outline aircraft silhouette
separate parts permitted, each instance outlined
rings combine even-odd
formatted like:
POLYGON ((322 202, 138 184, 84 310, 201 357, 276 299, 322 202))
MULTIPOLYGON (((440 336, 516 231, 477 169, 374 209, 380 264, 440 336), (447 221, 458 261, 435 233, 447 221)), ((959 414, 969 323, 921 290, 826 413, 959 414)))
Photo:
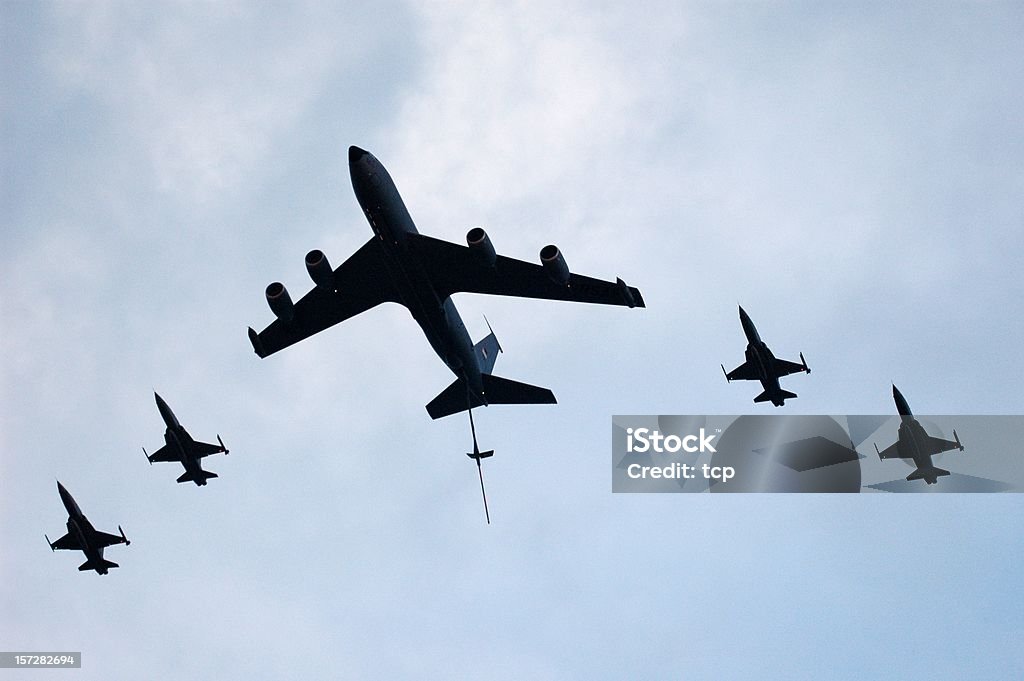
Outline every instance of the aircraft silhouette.
POLYGON ((198 486, 205 486, 208 479, 218 477, 216 473, 203 470, 201 466, 201 459, 206 456, 219 453, 229 454, 229 450, 224 445, 218 434, 218 445, 194 440, 180 423, 167 404, 158 394, 154 393, 158 409, 166 425, 166 430, 164 436, 165 444, 150 456, 143 447, 143 451, 150 463, 158 462, 181 462, 186 472, 176 479, 178 483, 192 481, 198 486))
POLYGON ((104 559, 103 552, 107 546, 124 543, 127 547, 130 543, 119 525, 120 536, 95 530, 91 523, 82 512, 74 499, 62 484, 57 480, 58 492, 69 516, 66 524, 68 533, 53 542, 44 534, 52 551, 59 550, 83 550, 87 560, 78 568, 79 571, 94 570, 101 575, 108 574, 109 569, 120 567, 117 563, 104 559))
POLYGON ((435 419, 484 405, 555 403, 551 390, 510 380, 491 374, 500 347, 493 332, 474 346, 451 297, 454 293, 465 292, 640 307, 645 307, 641 293, 618 278, 614 283, 571 273, 558 247, 549 244, 540 250, 540 266, 496 254, 486 231, 478 227, 469 230, 466 247, 422 235, 417 230, 389 173, 372 154, 353 145, 349 150, 349 167, 354 193, 375 235, 337 268, 332 268, 323 252, 312 249, 304 260, 315 287, 295 304, 280 281, 267 286, 266 298, 277 319, 259 333, 249 327, 249 338, 257 355, 263 358, 387 301, 407 307, 437 354, 457 378, 426 406, 430 416, 435 419))
POLYGON ((892 385, 893 395, 897 410, 901 418, 897 442, 880 452, 875 444, 876 452, 881 460, 895 458, 908 459, 914 462, 916 469, 905 479, 909 480, 924 479, 927 485, 936 484, 939 477, 951 475, 949 471, 934 466, 931 459, 933 455, 954 449, 965 451, 954 428, 954 441, 928 436, 923 427, 913 415, 907 402, 897 387, 892 385))
POLYGON ((760 337, 752 321, 743 308, 739 306, 739 314, 743 330, 748 342, 745 352, 745 362, 727 374, 722 364, 722 370, 729 382, 736 380, 758 380, 762 383, 763 392, 753 399, 755 403, 769 401, 777 407, 784 405, 786 399, 796 398, 797 394, 781 389, 778 378, 798 372, 811 373, 801 352, 800 356, 801 364, 777 359, 760 337))

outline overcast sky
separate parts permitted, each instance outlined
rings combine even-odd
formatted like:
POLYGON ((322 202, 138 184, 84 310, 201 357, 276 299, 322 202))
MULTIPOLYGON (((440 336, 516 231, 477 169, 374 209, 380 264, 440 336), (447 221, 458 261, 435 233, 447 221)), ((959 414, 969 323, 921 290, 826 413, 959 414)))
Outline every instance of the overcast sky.
POLYGON ((487 3, 206 4, 0 3, 0 354, 0 650, 81 650, 80 679, 475 678, 516 679, 669 678, 1010 678, 1024 674, 1021 495, 612 495, 609 460, 611 414, 769 414, 751 383, 726 384, 718 367, 742 362, 744 343, 736 308, 741 303, 776 354, 793 360, 802 350, 815 373, 788 378, 786 413, 891 414, 894 381, 917 413, 1019 414, 1024 242, 1024 12, 1019 4, 875 4, 487 3), (557 243, 574 272, 627 281, 644 292, 647 310, 461 295, 455 299, 475 341, 486 333, 485 312, 504 347, 494 373, 553 389, 558 406, 492 407, 478 413, 493 523, 485 526, 465 413, 433 423, 423 406, 452 380, 405 309, 387 304, 266 360, 255 357, 244 330, 271 322, 263 287, 279 279, 297 299, 311 287, 302 256, 320 247, 336 266, 372 235, 351 191, 345 150, 352 143, 372 151, 388 168, 421 232, 463 244, 467 229, 484 225, 499 253, 533 261, 544 244, 557 243), (62 480, 98 530, 123 526, 133 545, 107 551, 122 566, 105 577, 75 572, 82 554, 48 552, 43 535, 61 536, 66 518, 53 479, 62 480), (204 488, 175 484, 181 466, 145 464, 141 448, 163 443, 155 389, 197 440, 222 436, 232 452, 203 462, 220 476, 204 488))

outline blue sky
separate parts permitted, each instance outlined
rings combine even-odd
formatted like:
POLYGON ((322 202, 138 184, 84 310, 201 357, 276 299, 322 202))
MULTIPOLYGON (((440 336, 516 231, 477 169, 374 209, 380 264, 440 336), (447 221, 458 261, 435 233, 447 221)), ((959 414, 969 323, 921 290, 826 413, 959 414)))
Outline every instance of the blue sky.
POLYGON ((0 295, 0 648, 83 651, 81 678, 268 678, 328 674, 356 678, 1007 678, 1024 672, 1019 566, 1024 558, 1020 496, 611 495, 608 449, 611 414, 761 413, 750 385, 725 384, 718 366, 742 361, 741 303, 778 356, 805 354, 815 373, 790 379, 792 413, 891 413, 894 380, 918 413, 1019 414, 1024 192, 1022 11, 1019 5, 644 4, 452 3, 378 4, 0 4, 2 165, 0 295), (254 357, 244 331, 271 321, 262 289, 279 279, 298 297, 310 286, 302 256, 317 247, 338 264, 371 235, 348 183, 345 151, 353 143, 370 150, 389 168, 421 232, 460 243, 471 226, 484 225, 499 252, 532 261, 543 244, 558 243, 574 272, 624 279, 644 291, 646 311, 470 296, 455 299, 474 339, 486 334, 485 312, 505 349, 495 373, 553 389, 560 405, 482 409, 476 422, 483 445, 498 451, 485 467, 494 525, 484 525, 465 418, 431 421, 422 407, 451 380, 406 311, 386 305, 265 361, 254 357), (123 526, 133 542, 108 554, 123 566, 106 577, 76 573, 78 555, 48 553, 42 534, 58 535, 65 519, 53 478, 63 481, 98 528, 123 526), (204 488, 174 484, 180 468, 145 465, 140 448, 162 443, 156 389, 196 438, 223 436, 233 453, 207 461, 220 477, 204 488))

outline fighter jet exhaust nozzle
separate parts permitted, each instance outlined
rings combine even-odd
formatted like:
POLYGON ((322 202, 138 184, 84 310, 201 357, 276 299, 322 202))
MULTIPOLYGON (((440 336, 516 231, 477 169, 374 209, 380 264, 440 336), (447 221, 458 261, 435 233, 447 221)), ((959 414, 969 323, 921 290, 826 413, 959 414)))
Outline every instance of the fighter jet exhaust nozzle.
POLYGON ((564 258, 558 248, 554 244, 549 244, 542 248, 540 252, 540 259, 543 267, 552 281, 562 286, 567 286, 570 278, 570 271, 564 258))
POLYGON ((474 227, 468 232, 466 237, 468 246, 486 267, 493 268, 496 262, 496 252, 487 234, 483 228, 479 227, 474 227))
POLYGON ((286 324, 291 322, 294 317, 294 305, 284 285, 279 282, 273 282, 266 288, 266 296, 269 306, 277 319, 286 324))
POLYGON ((323 252, 317 249, 309 251, 305 257, 305 263, 309 275, 318 288, 328 291, 335 291, 335 281, 334 272, 328 260, 323 252))

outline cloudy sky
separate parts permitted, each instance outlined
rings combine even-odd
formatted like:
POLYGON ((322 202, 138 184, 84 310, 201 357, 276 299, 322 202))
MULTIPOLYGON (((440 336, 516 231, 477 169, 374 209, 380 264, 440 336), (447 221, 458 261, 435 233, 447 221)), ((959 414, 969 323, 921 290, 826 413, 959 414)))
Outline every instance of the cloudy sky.
POLYGON ((788 413, 889 414, 894 381, 918 413, 1020 414, 1024 407, 1019 378, 1024 210, 1024 12, 1019 4, 820 4, 458 2, 309 4, 0 3, 0 351, 0 650, 81 650, 80 678, 777 678, 1007 678, 1024 674, 1021 496, 612 495, 609 458, 611 414, 764 413, 752 384, 726 384, 717 365, 739 365, 744 344, 735 306, 742 303, 778 356, 805 354, 815 373, 788 379, 788 413), (279 279, 298 297, 310 287, 302 256, 317 247, 338 264, 371 236, 348 182, 346 148, 368 148, 389 168, 421 232, 460 243, 471 226, 485 226, 499 252, 532 261, 543 244, 557 242, 574 272, 623 279, 643 290, 648 309, 634 310, 463 295, 455 299, 475 340, 486 333, 485 312, 505 348, 495 373, 553 389, 558 406, 489 407, 476 419, 482 446, 498 450, 485 466, 494 525, 485 526, 464 414, 432 423, 423 406, 452 380, 405 309, 385 305, 264 361, 253 354, 244 330, 271 322, 262 289, 279 279), (145 464, 141 450, 163 443, 155 389, 198 440, 222 435, 232 454, 204 462, 221 476, 203 488, 173 483, 181 467, 145 464), (81 555, 46 550, 66 522, 53 479, 62 480, 99 530, 123 526, 133 545, 108 550, 121 567, 105 577, 75 572, 81 555))

